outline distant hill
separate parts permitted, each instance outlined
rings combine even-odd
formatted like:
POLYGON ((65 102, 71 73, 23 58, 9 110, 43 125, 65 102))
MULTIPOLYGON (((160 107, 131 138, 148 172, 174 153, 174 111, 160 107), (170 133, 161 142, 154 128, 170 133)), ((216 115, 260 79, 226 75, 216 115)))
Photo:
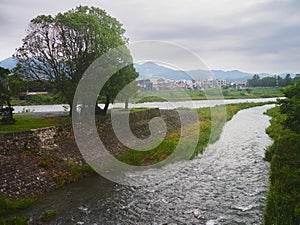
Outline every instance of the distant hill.
POLYGON ((252 78, 253 76, 253 74, 242 72, 237 70, 227 71, 218 70, 214 70, 212 71, 216 79, 231 81, 247 81, 247 80, 252 78))
POLYGON ((1 61, 0 62, 0 66, 4 68, 12 70, 10 69, 12 69, 16 66, 17 62, 17 60, 12 57, 10 57, 5 59, 1 61))
POLYGON ((185 73, 182 71, 175 70, 162 66, 156 64, 151 62, 146 62, 148 63, 140 64, 135 64, 136 71, 140 74, 139 79, 144 79, 154 77, 162 78, 167 79, 172 79, 176 78, 178 80, 190 80, 189 76, 185 73))
POLYGON ((182 80, 189 80, 193 79, 198 80, 204 80, 208 78, 208 76, 213 76, 214 78, 222 80, 225 79, 229 81, 245 81, 248 79, 252 78, 253 76, 252 74, 248 73, 241 72, 237 70, 230 71, 214 70, 210 71, 202 70, 193 70, 189 71, 186 73, 182 71, 175 70, 150 62, 146 62, 148 63, 140 64, 135 64, 136 71, 140 73, 139 79, 143 79, 155 77, 160 77, 165 79, 182 80))
MULTIPOLYGON (((140 75, 138 79, 142 79, 158 77, 160 78, 178 80, 189 80, 193 79, 198 80, 202 80, 207 79, 207 77, 212 75, 215 79, 226 80, 231 82, 236 81, 246 81, 252 78, 254 74, 243 72, 236 70, 229 71, 217 70, 208 71, 204 70, 191 70, 186 73, 182 71, 175 70, 156 64, 152 62, 148 62, 143 64, 135 64, 135 68, 140 75)), ((260 73, 259 76, 262 77, 274 76, 274 74, 260 73)), ((278 74, 282 77, 285 77, 286 74, 278 74)), ((292 78, 296 74, 291 74, 292 78)))

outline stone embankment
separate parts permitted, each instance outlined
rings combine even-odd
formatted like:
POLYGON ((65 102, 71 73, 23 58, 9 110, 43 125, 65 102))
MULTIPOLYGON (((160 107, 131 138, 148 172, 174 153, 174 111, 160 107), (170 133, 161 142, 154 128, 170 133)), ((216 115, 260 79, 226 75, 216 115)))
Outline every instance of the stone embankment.
POLYGON ((64 127, 53 127, 38 129, 22 132, 4 134, 0 135, 0 165, 1 169, 0 180, 0 192, 11 199, 18 199, 26 197, 36 197, 48 191, 55 189, 56 187, 72 180, 74 167, 80 168, 86 167, 85 162, 80 153, 76 147, 70 126, 64 127))
MULTIPOLYGON (((31 130, 29 131, 4 134, 0 134, 0 193, 11 199, 15 200, 25 198, 32 198, 37 197, 58 187, 75 180, 79 177, 91 173, 91 171, 82 156, 76 144, 71 125, 60 127, 51 127, 31 130)), ((136 136, 140 138, 145 138, 150 135, 148 127, 148 123, 150 119, 157 116, 161 116, 165 121, 167 125, 168 131, 180 128, 180 123, 177 112, 170 110, 160 111, 157 109, 153 109, 130 113, 130 123, 131 129, 136 136)), ((100 138, 107 149, 114 155, 116 155, 128 150, 118 139, 115 135, 111 123, 110 116, 97 118, 97 128, 100 138)))

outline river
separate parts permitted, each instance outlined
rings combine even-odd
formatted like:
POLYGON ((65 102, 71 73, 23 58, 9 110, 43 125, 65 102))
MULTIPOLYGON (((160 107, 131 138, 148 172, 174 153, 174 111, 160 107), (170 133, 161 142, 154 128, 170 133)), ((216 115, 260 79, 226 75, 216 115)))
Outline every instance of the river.
POLYGON ((224 127, 220 139, 215 143, 209 146, 204 153, 192 160, 179 162, 157 169, 143 172, 142 177, 163 178, 164 182, 155 182, 146 186, 136 187, 122 186, 106 180, 98 176, 89 177, 51 193, 42 199, 34 206, 23 212, 31 217, 33 221, 45 210, 54 210, 59 213, 51 223, 47 222, 46 224, 86 224, 90 225, 131 224, 201 224, 209 225, 218 224, 226 224, 230 225, 241 224, 253 225, 262 223, 265 201, 268 188, 268 180, 269 164, 263 160, 265 148, 273 142, 265 133, 265 128, 269 126, 269 118, 262 113, 273 106, 268 105, 239 111, 224 127), (174 167, 184 168, 174 175, 174 167))
MULTIPOLYGON (((183 107, 186 108, 195 108, 212 107, 216 105, 237 103, 252 102, 265 102, 276 101, 277 98, 259 98, 255 99, 237 99, 215 100, 206 100, 188 101, 166 102, 148 102, 136 104, 129 104, 129 108, 139 108, 143 107, 150 108, 171 109, 183 107)), ((21 106, 14 106, 14 113, 35 112, 68 112, 68 105, 57 104, 55 105, 43 105, 21 106)), ((109 109, 116 108, 124 108, 124 103, 116 103, 110 105, 109 109)), ((98 105, 102 107, 105 105, 98 105)))

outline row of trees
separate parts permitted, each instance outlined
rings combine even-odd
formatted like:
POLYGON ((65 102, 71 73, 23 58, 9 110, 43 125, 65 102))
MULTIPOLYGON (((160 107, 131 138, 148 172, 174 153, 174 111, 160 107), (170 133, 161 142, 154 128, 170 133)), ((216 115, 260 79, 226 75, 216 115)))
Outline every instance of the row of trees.
POLYGON ((284 79, 279 76, 269 77, 260 78, 259 75, 254 75, 253 78, 248 80, 248 85, 251 87, 285 87, 290 85, 294 85, 296 79, 295 78, 293 79, 290 74, 287 74, 284 79))

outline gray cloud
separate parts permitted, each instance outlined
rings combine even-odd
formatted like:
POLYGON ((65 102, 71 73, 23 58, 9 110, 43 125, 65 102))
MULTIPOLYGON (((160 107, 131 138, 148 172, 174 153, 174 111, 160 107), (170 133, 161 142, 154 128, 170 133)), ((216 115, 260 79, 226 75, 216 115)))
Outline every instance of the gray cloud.
POLYGON ((148 40, 162 40, 174 42, 187 47, 199 55, 214 69, 239 69, 250 72, 300 72, 299 64, 300 24, 299 12, 300 8, 300 0, 251 0, 247 1, 229 0, 184 0, 154 0, 150 1, 142 0, 113 1, 105 0, 101 1, 95 0, 67 0, 61 1, 21 0, 2 0, 0 12, 0 30, 1 46, 0 59, 7 57, 21 44, 21 39, 25 35, 24 31, 30 19, 40 14, 53 14, 73 8, 77 5, 94 5, 105 9, 124 24, 127 35, 131 41, 148 40))

